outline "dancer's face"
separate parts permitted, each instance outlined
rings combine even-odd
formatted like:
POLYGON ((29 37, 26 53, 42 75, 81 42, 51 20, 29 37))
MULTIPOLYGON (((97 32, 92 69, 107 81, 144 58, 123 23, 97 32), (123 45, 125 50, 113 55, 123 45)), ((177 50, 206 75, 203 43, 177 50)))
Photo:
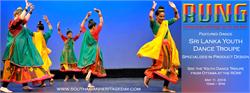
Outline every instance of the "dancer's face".
POLYGON ((14 14, 14 17, 17 18, 21 15, 21 12, 16 12, 18 13, 14 14))
POLYGON ((95 30, 96 28, 96 26, 92 26, 94 27, 90 30, 95 30))
POLYGON ((19 13, 15 15, 15 17, 19 17, 21 15, 19 13))
POLYGON ((18 9, 14 11, 14 17, 19 17, 21 14, 23 10, 22 9, 18 9))
POLYGON ((156 19, 159 24, 160 22, 160 24, 164 21, 165 17, 165 13, 164 12, 160 12, 159 15, 157 15, 156 19))
POLYGON ((43 31, 41 32, 45 31, 40 29, 38 27, 37 30, 38 31, 43 31))
POLYGON ((68 33, 67 36, 68 38, 72 38, 72 33, 68 33))

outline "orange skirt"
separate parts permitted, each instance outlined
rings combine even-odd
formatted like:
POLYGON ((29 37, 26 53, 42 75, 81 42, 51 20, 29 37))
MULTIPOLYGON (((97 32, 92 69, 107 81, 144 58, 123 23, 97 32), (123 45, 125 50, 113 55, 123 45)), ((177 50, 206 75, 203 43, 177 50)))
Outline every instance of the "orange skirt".
POLYGON ((9 61, 11 60, 7 60, 4 62, 4 66, 3 73, 1 81, 4 82, 13 82, 19 84, 31 82, 40 81, 54 77, 52 76, 44 69, 40 66, 41 67, 21 67, 14 64, 9 61))
POLYGON ((104 69, 102 61, 100 60, 99 53, 99 48, 98 51, 96 55, 98 55, 96 57, 96 61, 92 64, 82 69, 82 71, 84 74, 88 73, 89 70, 91 70, 91 73, 96 76, 99 77, 106 77, 107 76, 106 73, 105 69, 104 69))
POLYGON ((167 47, 164 45, 161 50, 160 55, 158 60, 153 60, 153 64, 148 68, 146 69, 144 73, 147 77, 151 78, 162 79, 170 81, 172 83, 176 84, 178 80, 178 76, 176 72, 177 69, 176 68, 172 66, 171 61, 171 54, 170 54, 171 52, 170 47, 167 47))
POLYGON ((61 64, 61 66, 60 71, 63 72, 81 72, 81 69, 77 67, 77 64, 76 63, 72 64, 68 64, 64 63, 65 64, 61 64))

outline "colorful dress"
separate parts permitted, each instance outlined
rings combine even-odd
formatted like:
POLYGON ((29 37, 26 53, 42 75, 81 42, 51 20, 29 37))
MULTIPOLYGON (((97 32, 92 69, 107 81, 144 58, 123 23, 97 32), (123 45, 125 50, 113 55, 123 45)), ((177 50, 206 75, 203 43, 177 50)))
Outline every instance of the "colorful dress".
POLYGON ((147 70, 143 73, 150 78, 159 78, 167 80, 173 83, 177 83, 178 79, 177 74, 178 76, 178 66, 180 65, 179 58, 178 50, 177 49, 174 41, 172 37, 169 29, 168 26, 169 25, 173 24, 176 20, 177 19, 173 19, 169 21, 167 20, 165 20, 160 24, 154 20, 151 20, 150 23, 152 29, 155 36, 155 38, 151 41, 147 43, 141 47, 137 54, 140 57, 147 57, 153 59, 153 65, 147 69, 145 69, 147 70))
POLYGON ((79 35, 78 35, 73 38, 66 38, 66 37, 62 35, 61 37, 64 42, 64 47, 61 57, 60 56, 61 66, 60 71, 62 72, 66 72, 70 71, 74 72, 78 72, 82 71, 77 67, 77 59, 74 52, 74 43, 79 37, 79 35))
POLYGON ((49 38, 50 38, 52 33, 52 29, 50 30, 44 34, 43 33, 42 31, 34 32, 33 31, 33 35, 32 39, 34 44, 40 55, 41 56, 44 63, 42 66, 53 78, 54 75, 50 73, 50 68, 52 64, 51 59, 50 61, 49 55, 51 52, 51 51, 47 46, 47 42, 49 38))
POLYGON ((85 31, 83 40, 81 49, 80 54, 79 62, 78 63, 78 67, 81 68, 83 73, 88 73, 89 70, 91 70, 91 73, 96 76, 99 77, 106 77, 106 72, 103 66, 103 60, 102 53, 98 45, 98 36, 102 26, 100 25, 98 25, 97 29, 91 32, 88 29, 86 32, 84 27, 83 29, 82 27, 82 31, 85 31))
POLYGON ((46 79, 51 78, 48 72, 43 68, 42 67, 43 63, 42 59, 34 45, 32 41, 32 39, 30 35, 33 35, 33 32, 21 25, 26 23, 27 22, 18 18, 15 20, 10 21, 9 26, 9 30, 7 39, 7 43, 3 58, 4 66, 3 73, 1 81, 5 82, 24 83, 43 80, 46 79))

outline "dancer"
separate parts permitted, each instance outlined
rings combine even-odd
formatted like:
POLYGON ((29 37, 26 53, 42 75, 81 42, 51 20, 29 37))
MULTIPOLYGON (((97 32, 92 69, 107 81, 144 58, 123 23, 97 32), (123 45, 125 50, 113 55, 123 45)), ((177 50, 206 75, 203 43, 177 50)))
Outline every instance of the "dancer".
MULTIPOLYGON (((54 75, 50 73, 50 68, 52 64, 51 59, 50 61, 49 55, 51 52, 51 51, 47 46, 48 39, 51 37, 52 31, 52 26, 47 16, 44 16, 44 19, 48 25, 49 29, 49 31, 45 33, 44 32, 44 24, 43 26, 42 21, 39 21, 38 25, 37 26, 37 31, 35 32, 33 32, 33 37, 32 39, 34 44, 40 55, 41 56, 44 63, 42 66, 50 75, 51 77, 54 77, 54 75)), ((43 80, 40 86, 45 88, 46 84, 43 80)), ((53 85, 54 80, 52 79, 54 78, 51 78, 50 81, 50 85, 53 85)))
POLYGON ((104 70, 103 64, 103 60, 102 53, 98 45, 98 37, 102 27, 103 23, 103 18, 101 12, 101 10, 94 8, 94 12, 95 11, 98 13, 100 21, 100 22, 96 27, 96 22, 92 19, 89 20, 89 22, 88 26, 89 30, 85 30, 87 29, 83 26, 91 14, 91 12, 88 12, 86 16, 83 20, 81 24, 81 28, 84 33, 84 38, 82 44, 79 61, 78 63, 78 67, 81 68, 83 73, 87 73, 85 80, 89 82, 88 84, 88 88, 94 88, 93 84, 92 84, 95 77, 105 77, 106 75, 105 68, 104 70))
POLYGON ((72 31, 68 29, 67 34, 66 32, 67 37, 64 36, 61 32, 60 26, 60 22, 59 21, 57 25, 58 33, 62 39, 64 43, 64 47, 61 57, 60 56, 61 66, 60 71, 66 73, 65 80, 64 78, 65 83, 69 78, 69 75, 72 74, 73 74, 73 79, 78 82, 79 81, 76 77, 75 73, 73 72, 78 72, 82 71, 77 67, 77 61, 74 51, 74 42, 80 37, 81 33, 81 32, 74 37, 72 39, 72 31))
POLYGON ((1 86, 0 91, 5 92, 12 92, 7 87, 10 82, 13 82, 19 84, 23 84, 23 89, 26 90, 31 90, 32 88, 28 86, 28 82, 34 82, 32 81, 42 80, 46 79, 51 78, 46 70, 42 68, 43 62, 41 57, 35 47, 30 36, 34 34, 28 29, 23 26, 29 19, 31 15, 34 8, 32 4, 25 0, 26 4, 25 10, 20 7, 18 7, 14 12, 14 19, 10 21, 8 28, 9 29, 8 34, 8 39, 5 51, 3 57, 4 66, 2 75, 1 79, 2 83, 2 88, 1 86), (27 15, 27 12, 29 7, 30 7, 30 10, 27 15))
POLYGON ((152 29, 155 36, 155 37, 152 41, 147 43, 141 47, 137 54, 140 57, 147 57, 153 59, 153 63, 151 67, 150 67, 145 71, 144 84, 147 88, 148 86, 149 80, 152 78, 157 78, 164 79, 164 83, 162 91, 169 92, 176 92, 168 89, 169 82, 176 83, 177 83, 178 77, 177 78, 178 70, 178 66, 180 65, 178 51, 176 47, 175 43, 172 37, 169 29, 168 26, 174 23, 179 17, 178 11, 174 3, 169 1, 169 5, 173 8, 175 15, 175 17, 170 20, 165 20, 165 16, 164 7, 160 6, 156 11, 155 13, 156 17, 156 21, 153 16, 155 7, 157 5, 155 1, 153 1, 153 5, 151 10, 150 11, 149 15, 150 21, 150 25, 152 29))

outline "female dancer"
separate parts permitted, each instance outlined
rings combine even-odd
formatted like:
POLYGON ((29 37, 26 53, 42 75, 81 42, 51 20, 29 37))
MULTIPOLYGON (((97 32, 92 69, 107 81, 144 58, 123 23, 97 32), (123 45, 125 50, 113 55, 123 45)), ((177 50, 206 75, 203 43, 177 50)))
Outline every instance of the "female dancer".
POLYGON ((83 20, 81 26, 82 31, 86 33, 84 33, 84 38, 82 44, 81 53, 80 51, 80 56, 78 64, 79 69, 80 68, 82 68, 82 72, 87 74, 85 79, 89 82, 88 84, 88 88, 92 88, 94 87, 92 84, 95 77, 105 77, 106 75, 105 68, 104 70, 103 64, 103 60, 102 53, 98 45, 98 37, 102 27, 103 23, 103 18, 100 10, 95 8, 93 9, 98 13, 100 21, 100 22, 96 27, 96 24, 93 19, 90 19, 89 22, 88 26, 89 30, 86 30, 86 28, 84 26, 85 23, 88 18, 91 14, 91 12, 88 12, 86 16, 83 20))
MULTIPOLYGON (((41 56, 44 63, 42 66, 50 75, 51 77, 55 76, 54 75, 50 73, 50 68, 52 63, 49 57, 49 55, 51 52, 51 51, 47 46, 48 39, 51 37, 52 31, 52 26, 50 22, 49 21, 47 16, 44 16, 44 19, 48 25, 49 29, 49 31, 45 33, 44 32, 44 24, 43 26, 42 21, 39 21, 38 25, 37 26, 37 31, 35 32, 33 32, 33 37, 32 39, 34 44, 40 55, 41 56)), ((44 81, 42 81, 41 87, 45 87, 46 85, 44 81)), ((54 78, 51 78, 50 81, 50 85, 52 85, 54 80, 52 79, 54 78)))
MULTIPOLYGON (((57 25, 58 33, 64 42, 64 47, 61 57, 60 56, 61 66, 60 71, 63 72, 67 73, 64 80, 66 82, 68 80, 69 76, 69 74, 72 74, 72 72, 78 72, 82 71, 77 67, 77 61, 74 51, 74 43, 80 36, 81 32, 74 37, 72 39, 72 31, 69 30, 69 28, 66 34, 67 36, 66 38, 61 32, 60 27, 60 23, 59 21, 57 25)), ((76 77, 74 73, 73 74, 73 79, 78 82, 79 81, 76 77)))
POLYGON ((7 87, 10 81, 11 82, 17 83, 19 84, 23 84, 23 89, 26 90, 31 90, 32 88, 28 86, 28 82, 34 82, 32 81, 42 80, 46 79, 51 78, 46 70, 42 68, 43 62, 41 57, 35 47, 30 36, 28 35, 33 35, 33 33, 28 29, 23 26, 29 19, 32 12, 34 8, 31 3, 30 3, 26 0, 26 6, 24 10, 20 7, 16 8, 18 9, 14 11, 14 20, 11 20, 9 24, 8 40, 7 43, 3 58, 4 65, 2 77, 2 86, 0 89, 0 91, 5 92, 12 92, 7 87), (30 13, 29 11, 27 15, 28 7, 30 7, 30 13))
POLYGON ((175 17, 170 20, 165 20, 165 16, 164 7, 161 6, 155 11, 156 19, 155 21, 153 15, 154 14, 154 10, 156 6, 156 2, 154 1, 153 0, 153 5, 151 10, 149 14, 150 21, 150 25, 152 29, 155 36, 155 37, 152 41, 147 43, 141 47, 137 54, 140 57, 148 57, 152 59, 153 59, 153 65, 147 69, 145 70, 144 84, 147 88, 148 86, 149 80, 152 78, 157 78, 164 79, 164 83, 162 91, 171 92, 176 92, 168 89, 169 82, 176 83, 177 83, 178 77, 177 78, 178 70, 178 66, 180 65, 178 55, 178 51, 173 40, 169 29, 168 30, 168 25, 170 25, 174 23, 178 18, 179 20, 179 15, 176 7, 174 3, 169 1, 169 5, 174 9, 175 17))

